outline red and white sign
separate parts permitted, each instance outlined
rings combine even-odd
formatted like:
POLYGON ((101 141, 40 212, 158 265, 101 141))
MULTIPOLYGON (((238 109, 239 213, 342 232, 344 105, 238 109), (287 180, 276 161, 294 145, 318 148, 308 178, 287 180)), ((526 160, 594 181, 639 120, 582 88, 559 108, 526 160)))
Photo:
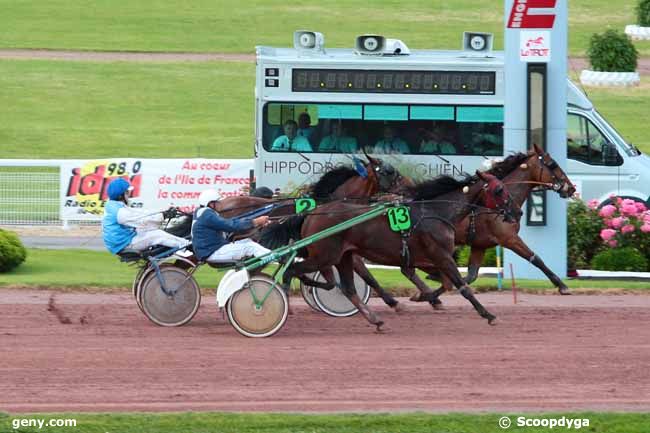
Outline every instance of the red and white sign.
POLYGON ((514 0, 507 24, 507 28, 532 28, 549 29, 553 27, 555 18, 555 14, 551 13, 538 12, 533 9, 550 9, 555 8, 556 0, 514 0))
POLYGON ((524 62, 538 62, 545 63, 550 61, 551 54, 550 31, 520 31, 520 60, 524 62))
POLYGON ((249 175, 254 166, 253 159, 216 160, 202 159, 157 159, 114 158, 98 160, 67 160, 61 164, 60 187, 61 191, 60 214, 61 220, 98 220, 102 217, 107 194, 108 184, 117 177, 128 179, 134 187, 129 206, 155 210, 176 206, 186 211, 194 211, 199 193, 206 189, 214 188, 223 196, 238 195, 242 192, 242 188, 249 185, 249 175))

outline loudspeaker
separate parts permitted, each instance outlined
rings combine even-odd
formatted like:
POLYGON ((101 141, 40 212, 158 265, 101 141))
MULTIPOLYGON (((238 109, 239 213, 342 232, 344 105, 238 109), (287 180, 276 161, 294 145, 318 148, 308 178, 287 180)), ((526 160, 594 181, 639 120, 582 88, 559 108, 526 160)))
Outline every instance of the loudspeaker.
POLYGON ((483 56, 487 57, 492 55, 493 41, 493 34, 489 33, 473 32, 463 32, 463 49, 468 55, 483 56))
POLYGON ((358 54, 369 55, 406 55, 410 54, 410 50, 402 40, 386 38, 379 35, 361 35, 356 38, 355 45, 355 49, 358 54))
POLYGON ((322 33, 303 30, 294 31, 294 35, 293 39, 294 43, 294 48, 299 50, 308 51, 314 50, 317 51, 322 51, 324 46, 324 37, 322 33))
POLYGON ((355 50, 360 54, 374 54, 378 55, 382 54, 385 46, 386 40, 383 36, 377 35, 361 35, 356 38, 355 45, 355 50))

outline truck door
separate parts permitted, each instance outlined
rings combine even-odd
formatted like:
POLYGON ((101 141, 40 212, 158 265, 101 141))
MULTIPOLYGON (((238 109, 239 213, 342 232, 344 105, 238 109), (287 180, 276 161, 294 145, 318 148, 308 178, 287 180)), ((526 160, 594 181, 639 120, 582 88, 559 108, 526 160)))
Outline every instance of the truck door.
POLYGON ((601 199, 611 194, 617 194, 628 187, 627 182, 631 182, 630 176, 624 163, 625 159, 617 149, 613 139, 609 137, 599 129, 589 117, 577 112, 569 112, 567 122, 567 140, 568 174, 571 180, 575 183, 580 195, 584 200, 601 199))

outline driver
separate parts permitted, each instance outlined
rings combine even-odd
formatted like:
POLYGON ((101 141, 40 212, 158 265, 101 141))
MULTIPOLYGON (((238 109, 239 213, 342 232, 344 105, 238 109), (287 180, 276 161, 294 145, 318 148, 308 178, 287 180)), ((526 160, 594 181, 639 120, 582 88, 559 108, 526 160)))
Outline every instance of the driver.
POLYGON ((227 242, 227 233, 248 231, 254 227, 263 227, 269 223, 269 216, 262 216, 252 219, 228 219, 219 215, 215 208, 221 197, 217 191, 213 189, 202 191, 198 200, 199 208, 195 211, 192 227, 192 240, 194 252, 197 258, 202 261, 218 263, 235 261, 251 256, 258 257, 266 254, 271 251, 249 239, 243 239, 233 242, 227 242))
POLYGON ((116 254, 125 249, 143 251, 154 245, 161 245, 173 248, 180 248, 188 245, 189 241, 166 232, 157 227, 165 219, 172 217, 176 212, 171 208, 162 212, 149 212, 128 207, 128 202, 133 186, 126 179, 118 178, 110 182, 107 191, 109 199, 106 203, 102 223, 102 231, 104 244, 111 253, 116 254))

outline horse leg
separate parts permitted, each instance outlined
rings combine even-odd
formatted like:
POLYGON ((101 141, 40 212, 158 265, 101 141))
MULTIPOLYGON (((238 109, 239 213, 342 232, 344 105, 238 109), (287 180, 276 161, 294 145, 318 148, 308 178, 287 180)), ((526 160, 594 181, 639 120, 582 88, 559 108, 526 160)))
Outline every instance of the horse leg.
POLYGON ((505 243, 503 246, 511 250, 534 265, 544 273, 547 277, 558 289, 560 294, 565 295, 570 295, 571 293, 568 288, 559 277, 548 268, 539 256, 536 255, 524 242, 517 234, 505 243))
POLYGON ((480 249, 472 246, 471 250, 468 267, 468 273, 465 279, 466 284, 470 284, 476 280, 478 276, 478 272, 483 260, 485 253, 485 249, 480 249))
POLYGON ((414 295, 409 299, 414 302, 431 302, 434 298, 432 289, 427 286, 422 279, 418 276, 414 267, 401 267, 400 270, 402 274, 406 277, 416 286, 420 293, 414 295))
POLYGON ((376 326, 377 331, 381 331, 384 323, 376 313, 369 309, 367 305, 362 302, 357 293, 354 284, 354 275, 353 254, 349 252, 345 253, 337 267, 341 281, 341 290, 365 318, 372 324, 376 326))
POLYGON ((331 266, 320 269, 320 274, 325 280, 325 282, 315 280, 304 275, 298 276, 299 280, 304 284, 308 286, 320 288, 326 290, 331 290, 337 286, 337 284, 331 266))
POLYGON ((353 262, 353 269, 364 281, 367 284, 376 292, 389 307, 393 308, 397 313, 404 311, 403 305, 397 301, 394 297, 383 289, 366 267, 361 257, 354 255, 353 262))
POLYGON ((447 276, 453 285, 459 288, 461 295, 471 303, 480 316, 488 320, 488 324, 493 324, 496 317, 487 311, 483 305, 477 300, 469 286, 465 282, 459 272, 452 255, 446 251, 436 250, 430 246, 430 253, 433 252, 432 257, 437 257, 441 272, 447 276))
POLYGON ((285 271, 282 277, 282 287, 286 294, 287 292, 287 300, 289 303, 288 314, 293 316, 293 311, 291 306, 289 292, 290 294, 290 288, 291 280, 295 277, 299 278, 305 274, 318 271, 320 265, 316 263, 310 262, 307 260, 299 262, 294 261, 285 271))
MULTIPOLYGON (((441 274, 440 278, 442 282, 442 286, 433 291, 428 300, 432 307, 437 310, 443 309, 443 303, 440 301, 439 296, 446 291, 452 290, 454 287, 449 278, 445 274, 441 274)), ((439 272, 437 268, 422 268, 422 270, 428 273, 431 271, 439 272)))

